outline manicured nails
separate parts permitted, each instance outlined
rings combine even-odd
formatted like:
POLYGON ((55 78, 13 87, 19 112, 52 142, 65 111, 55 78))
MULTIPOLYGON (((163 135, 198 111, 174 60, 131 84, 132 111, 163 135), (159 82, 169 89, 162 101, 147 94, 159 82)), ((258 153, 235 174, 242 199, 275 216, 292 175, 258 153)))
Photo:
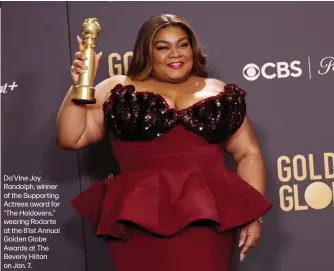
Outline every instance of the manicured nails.
POLYGON ((240 254, 240 262, 241 262, 245 259, 246 255, 247 254, 240 254))

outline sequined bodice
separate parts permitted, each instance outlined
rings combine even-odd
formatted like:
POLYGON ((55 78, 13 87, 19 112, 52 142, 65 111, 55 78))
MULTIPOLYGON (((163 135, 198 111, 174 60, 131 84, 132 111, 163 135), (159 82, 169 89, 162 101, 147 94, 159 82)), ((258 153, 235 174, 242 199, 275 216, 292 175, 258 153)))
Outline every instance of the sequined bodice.
POLYGON ((200 101, 182 110, 178 110, 171 108, 163 97, 159 94, 151 92, 136 92, 134 85, 125 85, 117 84, 110 92, 109 98, 104 102, 103 107, 106 127, 111 130, 114 136, 120 140, 137 141, 145 141, 152 140, 163 135, 171 130, 178 124, 182 124, 187 129, 203 137, 210 143, 216 143, 223 142, 228 136, 232 134, 241 126, 246 114, 245 91, 233 84, 226 85, 222 91, 218 94, 200 101))
MULTIPOLYGON (((172 109, 160 94, 148 92, 136 92, 134 86, 117 85, 111 91, 110 95, 103 105, 106 128, 111 130, 111 145, 113 157, 117 159, 118 173, 95 183, 72 200, 72 204, 80 214, 87 219, 96 230, 96 235, 119 240, 125 244, 135 238, 139 228, 144 230, 146 235, 169 237, 179 235, 187 226, 202 220, 218 233, 236 229, 262 216, 273 205, 263 197, 264 196, 236 173, 226 168, 224 162, 224 149, 218 144, 207 144, 221 142, 238 129, 243 122, 246 113, 245 92, 234 85, 228 85, 217 95, 206 99, 182 110, 172 109)), ((185 270, 174 266, 173 270, 185 270)), ((139 270, 136 264, 132 270, 139 270)), ((155 268, 155 270, 166 270, 163 268, 155 268)))

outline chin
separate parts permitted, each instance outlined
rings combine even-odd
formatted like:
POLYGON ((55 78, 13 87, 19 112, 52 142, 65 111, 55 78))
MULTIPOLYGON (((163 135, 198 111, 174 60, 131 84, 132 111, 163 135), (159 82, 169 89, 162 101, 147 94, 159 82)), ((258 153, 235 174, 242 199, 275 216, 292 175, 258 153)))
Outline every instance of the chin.
POLYGON ((187 80, 188 76, 189 75, 183 75, 185 76, 181 76, 175 77, 177 76, 173 77, 168 77, 168 78, 167 80, 172 83, 180 83, 186 80, 187 80))
POLYGON ((153 73, 153 77, 157 79, 158 80, 170 83, 180 83, 188 79, 191 74, 191 70, 187 71, 183 71, 165 72, 158 74, 160 73, 153 73))
POLYGON ((172 82, 176 82, 176 83, 184 81, 189 77, 190 73, 189 71, 188 73, 170 74, 167 76, 168 80, 170 80, 172 82))

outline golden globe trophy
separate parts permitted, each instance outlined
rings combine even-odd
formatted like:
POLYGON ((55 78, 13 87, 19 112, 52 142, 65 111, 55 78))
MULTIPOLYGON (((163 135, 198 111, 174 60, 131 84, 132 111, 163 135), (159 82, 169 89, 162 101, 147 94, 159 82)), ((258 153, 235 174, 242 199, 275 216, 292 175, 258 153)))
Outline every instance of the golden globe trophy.
POLYGON ((96 47, 96 43, 95 39, 99 34, 101 30, 100 26, 96 18, 88 18, 83 22, 82 29, 82 35, 86 38, 83 42, 84 49, 83 53, 86 58, 85 63, 87 67, 84 73, 79 75, 78 84, 74 88, 74 94, 71 99, 73 102, 83 104, 96 104, 95 94, 95 90, 93 86, 93 79, 95 67, 95 57, 96 53, 93 49, 96 47))

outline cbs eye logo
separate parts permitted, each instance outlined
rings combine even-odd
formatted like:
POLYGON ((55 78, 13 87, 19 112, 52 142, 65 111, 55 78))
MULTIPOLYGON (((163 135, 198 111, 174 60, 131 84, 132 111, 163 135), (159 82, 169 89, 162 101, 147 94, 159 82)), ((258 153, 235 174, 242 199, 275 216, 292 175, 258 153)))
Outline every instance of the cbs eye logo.
POLYGON ((250 63, 243 68, 243 75, 245 78, 246 79, 250 81, 255 81, 260 75, 260 71, 259 67, 256 64, 250 63))
POLYGON ((254 63, 250 63, 244 66, 242 72, 245 79, 249 81, 255 81, 261 76, 266 79, 273 79, 277 78, 282 79, 289 77, 300 77, 302 74, 302 69, 299 67, 301 62, 296 60, 289 63, 285 62, 281 62, 273 63, 272 62, 266 63, 260 67, 254 63))

